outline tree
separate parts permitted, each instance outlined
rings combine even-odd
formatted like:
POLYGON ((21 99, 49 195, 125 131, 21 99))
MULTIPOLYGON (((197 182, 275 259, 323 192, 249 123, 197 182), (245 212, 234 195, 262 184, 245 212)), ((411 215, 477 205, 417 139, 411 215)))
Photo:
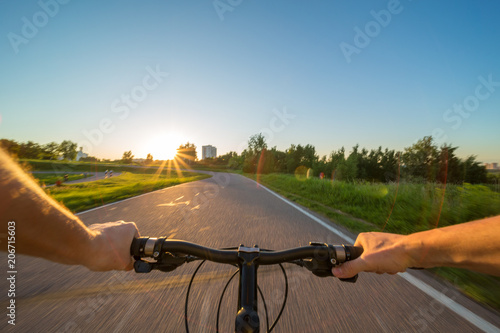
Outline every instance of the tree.
POLYGON ((273 155, 274 163, 274 168, 273 172, 286 172, 286 159, 287 155, 286 152, 283 152, 276 149, 276 147, 272 147, 271 151, 273 155))
POLYGON ((333 168, 335 168, 341 163, 344 161, 345 161, 345 148, 343 147, 337 151, 332 151, 332 153, 330 155, 330 162, 333 168))
POLYGON ((77 144, 73 142, 68 140, 64 140, 59 146, 59 151, 63 157, 65 159, 69 160, 73 160, 76 158, 77 152, 77 144))
POLYGON ((240 155, 239 157, 235 152, 236 155, 234 155, 229 159, 228 164, 227 164, 230 169, 241 169, 243 166, 244 160, 244 156, 240 155))
POLYGON ((301 165, 303 165, 308 168, 313 168, 313 166, 318 159, 318 157, 316 154, 315 148, 312 144, 308 144, 303 147, 302 154, 300 161, 301 165))
POLYGON ((229 160, 230 159, 235 156, 237 156, 237 153, 233 151, 231 151, 223 155, 216 157, 216 163, 219 164, 227 164, 229 160))
POLYGON ((257 166, 256 172, 259 174, 266 174, 271 173, 275 171, 275 166, 276 162, 274 152, 273 150, 267 150, 265 147, 260 153, 260 154, 255 155, 258 157, 257 166))
POLYGON ((343 165, 342 179, 345 180, 349 181, 353 181, 357 179, 358 167, 358 157, 357 146, 353 148, 355 148, 348 157, 343 165))
POLYGON ((288 173, 294 173, 295 171, 300 165, 303 155, 303 147, 299 144, 300 145, 291 144, 290 149, 289 147, 286 151, 286 157, 285 161, 286 169, 288 173))
POLYGON ((382 151, 382 147, 378 146, 380 147, 376 150, 372 148, 369 153, 364 147, 358 155, 358 160, 360 167, 358 171, 358 177, 370 181, 384 181, 384 174, 382 162, 383 160, 384 154, 382 151))
POLYGON ((329 173, 328 168, 328 164, 327 157, 325 154, 321 159, 317 159, 314 165, 313 164, 313 168, 315 171, 316 175, 320 175, 322 172, 325 177, 326 174, 329 178, 331 174, 331 170, 329 173))
POLYGON ((253 152, 259 154, 263 149, 267 149, 267 143, 265 142, 265 138, 261 133, 251 136, 248 142, 248 149, 253 152))
POLYGON ((243 171, 249 173, 268 173, 270 169, 270 162, 269 158, 273 155, 267 153, 267 144, 265 141, 265 137, 260 133, 250 137, 248 143, 248 149, 245 149, 242 154, 244 157, 243 167, 243 171))
POLYGON ((242 168, 243 172, 250 173, 254 173, 257 171, 257 167, 259 156, 260 158, 260 152, 259 154, 255 153, 252 149, 245 149, 242 153, 243 159, 243 163, 242 168))
POLYGON ((145 163, 148 165, 152 163, 153 161, 153 157, 152 155, 148 153, 146 159, 145 163))
POLYGON ((411 178, 418 180, 426 180, 431 182, 435 180, 437 172, 438 151, 436 146, 434 145, 432 136, 427 136, 418 141, 410 147, 406 148, 403 156, 403 160, 405 168, 405 174, 411 178))
POLYGON ((452 183, 457 184, 463 182, 464 172, 462 165, 464 164, 455 155, 455 150, 459 147, 452 147, 451 145, 443 144, 440 149, 437 163, 439 164, 437 176, 436 181, 443 183, 452 183))
POLYGON ((14 156, 18 156, 19 155, 20 145, 19 143, 13 140, 5 139, 1 139, 0 142, 0 147, 2 147, 10 154, 14 156))
POLYGON ((483 183, 487 183, 488 180, 486 166, 482 165, 477 161, 475 156, 470 156, 463 162, 464 182, 474 184, 483 183))
POLYGON ((18 157, 20 158, 29 159, 38 159, 38 155, 39 155, 41 151, 41 146, 37 143, 32 142, 34 141, 28 141, 28 142, 20 144, 19 153, 18 157))
POLYGON ((384 153, 380 162, 383 174, 382 176, 383 178, 379 181, 386 182, 397 181, 399 177, 400 167, 400 159, 401 153, 393 150, 389 150, 386 148, 384 153))
POLYGON ((193 162, 197 160, 197 155, 196 148, 197 148, 193 143, 187 142, 186 144, 182 145, 181 144, 177 150, 177 156, 183 160, 188 164, 192 164, 193 162))
MULTIPOLYGON (((367 180, 369 179, 368 175, 369 167, 368 150, 366 148, 362 148, 360 152, 358 152, 358 178, 360 179, 367 180)), ((356 152, 358 149, 358 145, 356 145, 356 152)))
POLYGON ((127 164, 131 164, 134 157, 135 156, 131 154, 133 153, 129 150, 130 151, 126 151, 123 153, 122 160, 121 158, 122 163, 127 164))
POLYGON ((39 158, 42 159, 54 160, 58 158, 59 157, 61 153, 60 149, 60 145, 55 142, 51 142, 42 146, 42 151, 40 155, 39 153, 39 158))

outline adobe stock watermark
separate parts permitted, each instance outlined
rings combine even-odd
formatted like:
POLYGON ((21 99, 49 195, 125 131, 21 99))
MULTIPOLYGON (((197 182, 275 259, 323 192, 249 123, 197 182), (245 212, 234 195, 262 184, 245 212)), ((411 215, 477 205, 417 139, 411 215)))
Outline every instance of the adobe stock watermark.
MULTIPOLYGON (((121 95, 120 97, 113 100, 110 106, 111 112, 117 116, 119 120, 126 120, 129 116, 132 109, 136 109, 148 96, 150 92, 158 88, 159 86, 169 74, 160 70, 159 65, 156 65, 155 69, 148 66, 144 69, 147 73, 143 78, 141 83, 131 88, 130 93, 121 95)), ((83 128, 82 133, 86 140, 80 141, 79 146, 84 148, 87 153, 91 154, 94 147, 99 146, 103 141, 105 135, 113 132, 116 128, 115 121, 109 117, 104 117, 99 122, 98 126, 89 130, 83 128)))
POLYGON ((41 10, 36 12, 29 18, 25 16, 21 17, 22 25, 20 34, 10 32, 6 35, 15 54, 19 54, 19 47, 24 44, 25 45, 38 35, 40 29, 44 28, 49 23, 50 19, 55 17, 60 12, 60 5, 64 5, 70 2, 70 0, 39 0, 37 3, 41 10))
POLYGON ((341 42, 339 46, 345 58, 347 63, 351 63, 353 54, 358 54, 369 45, 373 39, 377 37, 381 33, 382 29, 387 27, 391 22, 393 17, 401 13, 404 8, 399 0, 389 0, 387 4, 387 9, 383 9, 379 11, 371 10, 370 14, 373 19, 369 21, 365 24, 363 29, 357 26, 354 27, 355 34, 353 40, 353 45, 346 42, 341 42))
MULTIPOLYGON (((288 281, 288 295, 295 293, 303 289, 304 283, 310 280, 314 276, 311 270, 310 270, 305 267, 291 266, 285 268, 288 281)), ((285 280, 284 282, 278 284, 272 291, 270 295, 266 295, 266 301, 269 305, 276 306, 280 306, 283 302, 286 292, 285 280)), ((318 251, 314 253, 312 260, 314 259, 310 264, 309 268, 315 269, 319 268, 319 263, 325 260, 330 260, 329 254, 323 255, 318 251)), ((324 244, 337 245, 339 244, 338 238, 334 237, 331 233, 327 233, 322 237, 313 240, 324 244)), ((277 270, 271 274, 276 275, 276 279, 282 278, 281 270, 277 270)), ((335 278, 333 283, 345 283, 335 278)), ((312 240, 310 239, 305 241, 305 244, 299 246, 303 246, 307 244, 312 240)))
POLYGON ((236 7, 240 6, 243 2, 243 0, 214 0, 212 4, 218 16, 221 21, 224 21, 224 16, 226 12, 233 12, 236 7))
MULTIPOLYGON (((411 331, 412 332, 424 332, 430 329, 430 325, 443 313, 446 308, 445 304, 436 298, 433 298, 429 303, 427 307, 419 307, 410 315, 408 319, 412 326, 411 331)), ((457 297, 458 293, 456 290, 451 289, 445 286, 440 292, 442 294, 447 297, 453 301, 455 301, 457 297)), ((402 332, 410 332, 406 330, 402 332)))
MULTIPOLYGON (((284 131, 286 127, 290 124, 292 120, 296 118, 296 115, 287 112, 287 108, 286 106, 281 110, 273 109, 272 111, 274 115, 269 122, 269 126, 261 128, 259 132, 266 138, 266 143, 269 144, 274 140, 275 134, 284 131)), ((249 142, 241 142, 238 146, 237 151, 243 151, 246 147, 249 142)))
MULTIPOLYGON (((483 75, 478 77, 479 84, 475 88, 473 93, 465 97, 461 103, 456 103, 450 108, 443 113, 443 120, 454 130, 458 130, 462 124, 464 119, 468 119, 472 114, 478 110, 481 104, 492 96, 500 85, 500 81, 494 81, 492 74, 489 74, 486 79, 483 75)), ((437 143, 445 143, 448 138, 444 129, 442 128, 435 128, 432 132, 433 137, 437 143)))
POLYGON ((193 199, 189 201, 181 208, 181 212, 184 222, 188 222, 194 214, 197 214, 202 208, 207 206, 209 202, 216 198, 219 194, 221 189, 223 189, 230 184, 230 175, 225 173, 206 172, 212 176, 211 181, 205 182, 197 182, 195 187, 190 187, 186 190, 190 192, 189 197, 193 199))
MULTIPOLYGON (((97 314, 116 298, 116 293, 118 292, 135 281, 132 274, 127 274, 119 272, 114 272, 110 279, 102 286, 102 290, 98 293, 94 295, 80 299, 72 309, 74 312, 69 320, 64 323, 57 329, 56 333, 77 332, 82 332, 86 331, 86 326, 96 319, 97 314)), ((127 303, 129 310, 122 315, 122 319, 117 325, 113 332, 118 332, 122 328, 126 321, 130 320, 133 311, 137 306, 138 300, 127 303)))

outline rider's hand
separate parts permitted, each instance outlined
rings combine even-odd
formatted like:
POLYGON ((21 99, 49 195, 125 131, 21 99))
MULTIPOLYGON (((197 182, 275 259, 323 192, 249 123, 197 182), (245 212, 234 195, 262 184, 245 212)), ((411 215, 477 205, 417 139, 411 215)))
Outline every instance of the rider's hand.
POLYGON ((128 222, 118 221, 116 222, 110 222, 102 224, 93 224, 88 227, 93 235, 89 251, 89 261, 86 265, 90 270, 97 271, 120 270, 131 270, 133 267, 133 261, 130 252, 130 247, 134 237, 139 237, 139 232, 134 222, 128 222))
POLYGON ((332 273, 339 278, 348 278, 353 276, 360 272, 374 272, 380 274, 386 273, 393 274, 400 272, 404 272, 407 268, 412 266, 411 258, 407 253, 403 241, 407 236, 385 233, 372 232, 368 233, 363 233, 359 234, 355 242, 355 246, 361 246, 364 250, 361 256, 355 260, 346 262, 339 266, 332 269, 332 273))

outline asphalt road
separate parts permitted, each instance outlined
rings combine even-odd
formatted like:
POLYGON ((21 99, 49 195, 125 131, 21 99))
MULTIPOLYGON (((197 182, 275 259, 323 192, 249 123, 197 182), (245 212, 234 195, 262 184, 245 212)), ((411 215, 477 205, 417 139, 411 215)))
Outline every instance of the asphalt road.
MULTIPOLYGON (((64 182, 64 184, 72 184, 88 182, 105 179, 109 177, 108 176, 105 172, 91 172, 92 175, 88 177, 80 179, 64 182)), ((52 174, 56 173, 61 174, 82 174, 84 173, 91 174, 87 172, 64 172, 44 171, 37 171, 31 173, 48 173, 52 174)), ((116 177, 120 175, 121 175, 121 173, 113 172, 113 173, 112 177, 116 177)), ((51 186, 55 186, 53 185, 48 185, 51 186)))
MULTIPOLYGON (((170 273, 153 272, 149 274, 137 274, 133 272, 89 272, 86 268, 60 265, 36 258, 17 256, 16 293, 16 326, 7 324, 8 287, 5 272, 0 287, 0 299, 3 311, 0 322, 0 332, 184 332, 184 303, 187 284, 196 264, 188 264, 170 273)), ((281 249, 303 245, 316 241, 339 244, 345 241, 298 210, 243 176, 217 173, 213 178, 168 188, 80 214, 80 218, 87 224, 118 220, 136 221, 142 235, 159 236, 186 240, 217 248, 258 244, 261 248, 281 249)), ((343 283, 333 278, 319 278, 298 267, 286 265, 290 287, 287 306, 274 332, 482 332, 479 328, 414 286, 400 276, 361 274, 356 284, 343 283)), ((201 271, 190 297, 189 318, 191 332, 215 332, 215 317, 219 296, 226 281, 234 271, 234 267, 207 263, 201 271)), ((488 310, 464 297, 448 285, 431 279, 426 273, 418 271, 411 274, 494 326, 486 326, 486 330, 494 332, 500 325, 500 314, 488 310)), ((265 295, 271 322, 279 311, 284 289, 283 278, 278 268, 260 267, 259 272, 259 283, 265 295)), ((232 332, 234 325, 237 285, 235 280, 222 303, 221 332, 232 332)), ((7 267, 5 254, 0 262, 2 267, 7 267)), ((265 322, 265 315, 261 313, 261 322, 265 322)))

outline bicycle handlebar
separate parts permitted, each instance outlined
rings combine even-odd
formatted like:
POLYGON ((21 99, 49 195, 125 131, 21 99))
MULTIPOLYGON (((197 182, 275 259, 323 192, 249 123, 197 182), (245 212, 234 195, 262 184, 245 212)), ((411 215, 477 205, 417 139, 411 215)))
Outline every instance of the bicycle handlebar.
MULTIPOLYGON (((148 273, 153 269, 169 272, 185 263, 196 260, 203 260, 193 274, 186 296, 185 311, 185 321, 186 331, 189 332, 187 315, 189 292, 195 275, 205 260, 238 266, 239 284, 238 310, 235 322, 235 332, 259 332, 260 322, 257 310, 257 289, 261 295, 266 311, 267 332, 271 332, 278 321, 284 309, 288 292, 288 284, 285 271, 280 263, 293 263, 306 268, 319 277, 333 276, 332 268, 347 261, 357 259, 363 252, 363 248, 347 245, 333 245, 317 242, 311 242, 306 246, 277 251, 261 249, 256 245, 249 247, 242 245, 236 248, 224 249, 214 249, 197 244, 180 240, 167 239, 163 237, 158 238, 140 237, 133 240, 130 250, 135 259, 134 268, 137 273, 148 273), (262 294, 257 284, 257 270, 260 265, 272 265, 279 264, 285 277, 285 294, 282 307, 273 325, 269 327, 266 305, 262 294), (140 258, 152 257, 155 261, 147 261, 140 258)), ((220 304, 225 291, 234 274, 233 275, 222 292, 217 314, 217 332, 218 330, 220 304)), ((351 278, 339 280, 347 282, 356 282, 357 275, 351 278)))
MULTIPOLYGON (((131 248, 131 254, 140 262, 140 258, 149 257, 159 260, 157 264, 150 268, 145 266, 141 269, 135 269, 139 272, 147 272, 155 268, 165 271, 170 271, 186 262, 200 259, 212 261, 218 263, 231 264, 235 265, 239 263, 244 253, 252 253, 257 254, 255 260, 258 265, 270 265, 291 262, 304 266, 318 276, 332 276, 331 268, 344 262, 358 258, 363 252, 363 248, 347 245, 333 245, 317 242, 312 242, 307 246, 298 247, 279 251, 261 249, 256 246, 252 247, 246 247, 242 245, 234 249, 214 249, 186 241, 169 239, 163 237, 157 238, 146 237, 134 238, 131 248)), ((344 280, 354 282, 349 279, 344 280)))
POLYGON ((168 252, 169 253, 179 253, 194 256, 203 259, 220 263, 232 264, 236 264, 238 256, 236 251, 223 250, 213 249, 189 242, 180 240, 164 239, 160 238, 140 237, 133 240, 131 248, 131 254, 136 257, 158 257, 160 253, 168 252))

